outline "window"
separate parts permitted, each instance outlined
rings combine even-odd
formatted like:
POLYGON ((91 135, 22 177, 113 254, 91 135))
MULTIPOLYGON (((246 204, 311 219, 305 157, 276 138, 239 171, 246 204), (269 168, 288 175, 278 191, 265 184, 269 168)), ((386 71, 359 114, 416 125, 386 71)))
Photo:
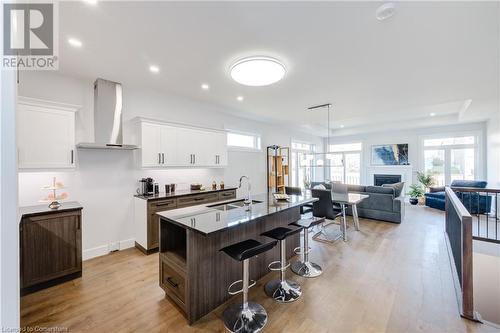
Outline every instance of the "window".
POLYGON ((450 183, 454 180, 472 180, 476 178, 476 168, 477 140, 476 136, 471 135, 469 136, 452 136, 423 139, 423 146, 424 172, 432 176, 435 180, 437 186, 443 186, 450 183))
POLYGON ((292 149, 295 150, 309 151, 308 152, 314 151, 314 144, 299 142, 292 142, 292 149))
POLYGON ((232 132, 227 133, 227 142, 228 146, 232 147, 236 147, 245 149, 260 150, 261 148, 261 139, 259 135, 242 133, 232 132))
POLYGON ((457 145, 474 144, 475 142, 475 137, 473 136, 467 136, 465 137, 450 137, 446 138, 430 139, 425 139, 424 141, 424 145, 425 147, 434 146, 446 146, 457 145))
POLYGON ((329 152, 337 152, 356 151, 361 151, 362 149, 362 143, 350 143, 346 144, 340 144, 330 145, 329 148, 329 152))
POLYGON ((304 188, 308 186, 305 186, 314 179, 314 157, 315 145, 310 143, 300 142, 296 141, 292 141, 291 148, 292 146, 291 153, 291 178, 292 186, 304 188))
POLYGON ((360 185, 361 169, 360 165, 361 161, 361 157, 362 143, 349 143, 347 144, 337 144, 329 146, 329 152, 326 156, 326 158, 329 162, 330 168, 330 180, 337 181, 347 184, 351 184, 360 185))

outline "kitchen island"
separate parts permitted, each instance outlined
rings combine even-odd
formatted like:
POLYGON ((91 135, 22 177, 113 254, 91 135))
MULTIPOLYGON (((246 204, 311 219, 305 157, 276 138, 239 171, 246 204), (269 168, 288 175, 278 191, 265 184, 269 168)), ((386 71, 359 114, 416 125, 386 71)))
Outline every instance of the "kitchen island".
MULTIPOLYGON (((300 219, 300 206, 318 200, 308 196, 290 196, 289 201, 276 201, 272 195, 263 194, 251 197, 254 201, 249 211, 243 204, 243 199, 234 199, 220 202, 177 209, 157 213, 160 217, 159 274, 159 283, 166 293, 182 310, 191 324, 227 300, 230 296, 227 292, 228 286, 233 282, 241 279, 241 264, 218 250, 224 247, 250 238, 263 242, 270 241, 259 234, 279 226, 285 226, 300 219)), ((279 247, 250 260, 250 279, 257 280, 269 272, 268 263, 279 259, 279 247)), ((293 248, 300 246, 299 233, 287 239, 287 258, 294 256, 293 248)))

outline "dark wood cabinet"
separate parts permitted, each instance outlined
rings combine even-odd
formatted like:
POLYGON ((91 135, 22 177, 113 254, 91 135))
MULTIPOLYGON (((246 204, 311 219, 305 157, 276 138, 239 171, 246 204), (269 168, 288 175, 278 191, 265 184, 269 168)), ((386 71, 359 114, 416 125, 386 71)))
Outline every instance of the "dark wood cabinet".
POLYGON ((147 232, 147 243, 148 249, 154 249, 158 248, 159 244, 159 217, 155 214, 158 212, 173 209, 177 207, 177 201, 174 199, 164 200, 156 201, 148 203, 147 232))
POLYGON ((169 194, 169 197, 147 197, 135 196, 134 212, 135 242, 135 246, 145 254, 150 254, 158 251, 159 241, 159 218, 155 213, 168 210, 210 203, 222 200, 227 200, 236 198, 236 189, 232 188, 227 190, 209 191, 203 192, 197 191, 187 194, 169 194))
POLYGON ((61 210, 43 210, 33 213, 23 214, 20 226, 20 279, 22 295, 74 278, 81 276, 82 268, 82 253, 81 212, 82 208, 77 205, 68 205, 69 209, 64 209, 64 204, 61 210))

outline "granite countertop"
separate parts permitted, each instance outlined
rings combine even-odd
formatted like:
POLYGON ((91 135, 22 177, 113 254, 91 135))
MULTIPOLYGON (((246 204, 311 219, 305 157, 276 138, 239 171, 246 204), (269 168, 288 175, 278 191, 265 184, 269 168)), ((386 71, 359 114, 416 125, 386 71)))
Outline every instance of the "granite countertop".
POLYGON ((135 197, 146 200, 164 199, 184 196, 200 194, 208 193, 226 191, 231 190, 235 190, 238 188, 236 187, 227 187, 223 189, 219 188, 215 190, 208 188, 204 190, 178 190, 174 192, 169 193, 161 192, 158 194, 146 195, 148 196, 140 195, 134 195, 134 198, 135 197))
POLYGON ((303 196, 291 195, 288 201, 275 200, 272 194, 260 194, 252 196, 252 200, 259 201, 253 204, 251 211, 246 211, 244 207, 239 207, 226 210, 220 210, 215 207, 223 204, 235 202, 244 200, 242 198, 234 199, 207 204, 170 210, 157 213, 161 217, 180 226, 195 230, 203 234, 208 234, 225 229, 235 227, 241 224, 249 222, 262 217, 271 215, 289 209, 319 200, 308 195, 303 196))
POLYGON ((83 209, 79 202, 73 201, 68 202, 61 202, 61 206, 57 209, 51 209, 48 207, 49 203, 40 205, 30 206, 19 207, 19 216, 24 217, 44 214, 51 213, 57 213, 67 211, 83 209))

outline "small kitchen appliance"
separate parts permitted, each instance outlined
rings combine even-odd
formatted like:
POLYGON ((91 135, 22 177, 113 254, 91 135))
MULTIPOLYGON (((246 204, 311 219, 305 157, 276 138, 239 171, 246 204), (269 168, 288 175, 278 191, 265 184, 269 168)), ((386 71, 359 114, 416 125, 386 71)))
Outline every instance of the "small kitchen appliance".
POLYGON ((139 187, 137 190, 137 194, 146 196, 154 194, 154 180, 151 178, 143 178, 139 180, 139 187))

